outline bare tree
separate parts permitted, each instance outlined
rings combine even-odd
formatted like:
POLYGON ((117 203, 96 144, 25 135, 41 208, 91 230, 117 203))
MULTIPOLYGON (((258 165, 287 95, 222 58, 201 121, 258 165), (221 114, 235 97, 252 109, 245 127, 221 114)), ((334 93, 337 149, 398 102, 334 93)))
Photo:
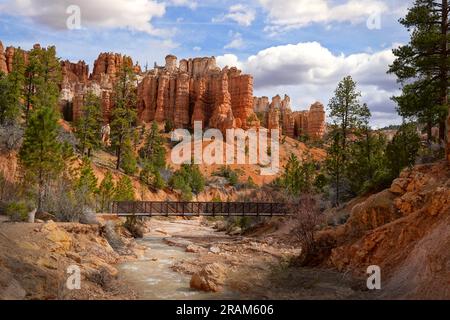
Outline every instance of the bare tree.
POLYGON ((292 232, 298 242, 300 242, 302 247, 302 252, 298 262, 303 265, 308 265, 312 261, 318 250, 315 236, 318 229, 324 221, 324 217, 318 208, 317 201, 313 195, 308 194, 304 194, 290 204, 290 209, 292 216, 292 222, 294 226, 292 232))

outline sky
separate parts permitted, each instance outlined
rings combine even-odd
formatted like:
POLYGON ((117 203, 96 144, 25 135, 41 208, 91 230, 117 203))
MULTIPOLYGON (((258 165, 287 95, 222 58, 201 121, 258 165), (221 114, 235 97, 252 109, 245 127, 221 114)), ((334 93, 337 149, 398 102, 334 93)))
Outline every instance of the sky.
POLYGON ((394 59, 391 49, 408 42, 409 34, 397 21, 405 15, 413 0, 134 0, 0 0, 0 39, 6 47, 11 45, 29 49, 36 43, 46 46, 55 44, 59 57, 73 61, 84 60, 91 65, 100 52, 115 52, 130 55, 143 66, 164 65, 164 57, 168 54, 175 54, 179 59, 194 57, 215 56, 220 66, 235 66, 254 76, 254 96, 267 96, 271 98, 277 94, 290 96, 293 110, 304 110, 317 100, 327 106, 339 81, 348 74, 354 78, 362 95, 361 101, 367 103, 372 113, 372 126, 379 127, 402 122, 395 110, 395 105, 390 98, 400 92, 394 76, 385 73, 394 59))

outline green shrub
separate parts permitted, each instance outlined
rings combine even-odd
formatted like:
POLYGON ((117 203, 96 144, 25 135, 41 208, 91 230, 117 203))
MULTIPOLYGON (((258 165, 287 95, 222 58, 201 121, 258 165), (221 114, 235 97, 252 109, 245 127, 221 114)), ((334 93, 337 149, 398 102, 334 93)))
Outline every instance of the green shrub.
POLYGON ((31 211, 28 205, 28 204, 23 201, 18 201, 20 202, 13 202, 7 205, 5 209, 7 216, 9 216, 12 221, 26 221, 28 218, 28 213, 31 211))
POLYGON ((227 179, 230 185, 235 186, 239 181, 239 176, 238 172, 233 170, 227 166, 222 166, 219 170, 214 173, 213 175, 225 178, 227 179))

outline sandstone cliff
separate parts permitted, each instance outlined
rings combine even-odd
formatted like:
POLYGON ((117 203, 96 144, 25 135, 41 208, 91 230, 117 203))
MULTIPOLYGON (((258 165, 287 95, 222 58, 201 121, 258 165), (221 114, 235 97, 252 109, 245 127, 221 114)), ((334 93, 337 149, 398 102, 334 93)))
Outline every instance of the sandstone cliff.
POLYGON ((322 258, 325 265, 334 267, 343 272, 348 271, 364 276, 369 265, 377 265, 381 267, 383 281, 380 296, 386 298, 397 298, 426 299, 435 298, 450 299, 448 283, 450 275, 450 169, 444 161, 438 164, 422 165, 403 171, 400 177, 392 183, 391 188, 361 201, 356 201, 350 206, 343 209, 349 211, 350 217, 345 224, 332 229, 321 231, 318 236, 318 242, 322 250, 322 258))
POLYGON ((274 129, 276 128, 282 130, 283 134, 292 138, 296 138, 302 135, 306 135, 315 140, 323 138, 326 126, 326 118, 324 106, 319 101, 310 106, 309 111, 301 111, 293 112, 291 108, 291 101, 289 96, 285 95, 283 99, 278 95, 272 98, 272 102, 270 103, 268 97, 254 97, 253 102, 253 108, 256 113, 264 115, 267 120, 267 125, 269 129, 274 129))
POLYGON ((138 112, 140 121, 149 122, 155 120, 159 122, 170 120, 178 127, 186 128, 192 126, 195 120, 202 122, 204 127, 214 127, 224 131, 229 128, 242 128, 259 127, 259 122, 253 111, 253 78, 248 75, 242 75, 240 70, 233 68, 225 68, 221 70, 217 65, 214 57, 208 58, 198 58, 180 61, 178 66, 176 56, 170 55, 166 57, 166 63, 164 67, 157 66, 152 70, 144 75, 143 79, 138 87, 138 112))

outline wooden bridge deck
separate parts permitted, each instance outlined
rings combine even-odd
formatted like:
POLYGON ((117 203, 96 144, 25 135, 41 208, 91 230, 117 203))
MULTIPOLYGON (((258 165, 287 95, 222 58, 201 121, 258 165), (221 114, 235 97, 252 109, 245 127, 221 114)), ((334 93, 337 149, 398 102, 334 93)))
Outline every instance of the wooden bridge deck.
POLYGON ((158 216, 168 217, 175 216, 223 216, 227 217, 232 216, 248 216, 259 217, 288 216, 292 205, 285 203, 228 202, 163 202, 145 201, 139 202, 135 201, 133 202, 113 202, 112 207, 112 213, 121 216, 149 216, 147 217, 158 216))

